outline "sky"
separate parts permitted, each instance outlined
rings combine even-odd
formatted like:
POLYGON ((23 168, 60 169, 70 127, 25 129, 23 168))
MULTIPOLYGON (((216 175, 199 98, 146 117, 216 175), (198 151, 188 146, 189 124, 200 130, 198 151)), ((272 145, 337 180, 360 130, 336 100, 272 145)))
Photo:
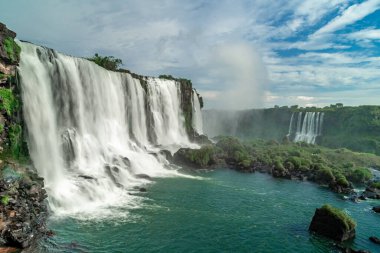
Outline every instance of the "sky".
POLYGON ((124 67, 143 75, 155 76, 165 74, 191 79, 194 86, 204 98, 205 108, 234 109, 271 107, 277 105, 324 106, 340 102, 346 105, 380 104, 380 0, 229 0, 194 0, 190 1, 174 0, 113 0, 109 1, 99 0, 1 0, 0 5, 0 20, 17 33, 17 38, 53 48, 65 54, 84 57, 95 53, 114 56, 123 60, 124 67))

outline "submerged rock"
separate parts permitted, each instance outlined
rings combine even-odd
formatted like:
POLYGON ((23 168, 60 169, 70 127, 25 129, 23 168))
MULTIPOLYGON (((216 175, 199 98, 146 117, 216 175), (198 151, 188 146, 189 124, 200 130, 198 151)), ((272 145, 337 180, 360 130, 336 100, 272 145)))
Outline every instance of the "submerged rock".
POLYGON ((377 213, 380 213, 380 206, 376 206, 372 208, 373 211, 377 213))
POLYGON ((372 236, 368 238, 370 239, 369 240, 377 244, 380 244, 380 239, 378 237, 372 236))
POLYGON ((354 221, 344 212, 329 205, 325 205, 320 208, 317 208, 314 215, 310 225, 309 230, 318 234, 328 237, 337 241, 343 241, 351 239, 355 237, 355 229, 356 225, 354 221))

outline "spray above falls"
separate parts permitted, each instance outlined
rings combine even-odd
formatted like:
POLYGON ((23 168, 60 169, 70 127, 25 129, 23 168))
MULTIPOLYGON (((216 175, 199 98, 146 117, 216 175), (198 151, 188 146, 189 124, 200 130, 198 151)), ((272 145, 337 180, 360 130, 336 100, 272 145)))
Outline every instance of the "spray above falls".
MULTIPOLYGON (((143 83, 129 74, 108 71, 85 59, 70 57, 45 48, 26 43, 18 42, 22 49, 19 71, 21 79, 24 118, 28 129, 28 142, 31 158, 40 175, 44 177, 49 197, 49 203, 54 213, 71 213, 96 210, 100 206, 115 205, 133 198, 127 192, 135 187, 148 182, 147 177, 169 176, 179 174, 171 169, 164 156, 160 151, 164 149, 174 152, 181 147, 198 147, 189 141, 184 125, 184 119, 181 107, 181 90, 177 81, 154 78, 145 78, 143 83)), ((199 113, 198 107, 193 110, 199 113)))
POLYGON ((316 144, 317 137, 322 135, 322 129, 324 116, 323 112, 300 112, 296 113, 293 113, 290 120, 288 136, 291 139, 295 142, 304 142, 312 144, 316 144))

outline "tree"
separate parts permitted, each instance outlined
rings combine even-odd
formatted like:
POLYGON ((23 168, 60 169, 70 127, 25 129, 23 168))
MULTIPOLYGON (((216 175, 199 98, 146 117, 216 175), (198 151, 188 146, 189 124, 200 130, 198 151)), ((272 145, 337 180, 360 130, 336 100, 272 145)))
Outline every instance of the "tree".
POLYGON ((97 53, 95 53, 95 54, 93 57, 87 58, 88 60, 92 61, 98 65, 108 70, 115 71, 117 71, 122 64, 122 60, 114 57, 112 56, 101 56, 97 53))

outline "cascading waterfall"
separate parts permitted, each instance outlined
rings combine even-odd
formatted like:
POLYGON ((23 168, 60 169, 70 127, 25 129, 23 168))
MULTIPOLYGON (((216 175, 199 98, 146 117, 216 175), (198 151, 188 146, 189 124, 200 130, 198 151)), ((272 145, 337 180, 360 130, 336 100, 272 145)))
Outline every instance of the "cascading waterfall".
POLYGON ((192 124, 194 129, 196 130, 198 134, 203 134, 203 123, 201 109, 199 98, 195 90, 193 90, 192 95, 192 101, 193 107, 192 105, 193 111, 193 120, 192 124))
POLYGON ((287 135, 288 139, 290 137, 293 125, 294 113, 292 113, 289 126, 289 130, 287 135))
POLYGON ((289 126, 288 136, 294 136, 293 142, 304 142, 312 144, 315 144, 317 137, 322 135, 322 129, 324 114, 323 112, 306 112, 303 116, 303 112, 298 112, 296 129, 293 122, 294 114, 292 114, 289 126))
POLYGON ((21 81, 24 116, 28 131, 28 144, 32 160, 40 175, 44 177, 51 209, 58 214, 62 213, 93 212, 104 206, 117 205, 128 202, 133 197, 127 192, 137 186, 149 182, 143 174, 153 177, 179 175, 176 171, 169 168, 168 163, 159 150, 168 149, 173 152, 181 146, 196 147, 196 145, 189 142, 184 126, 184 119, 180 108, 181 94, 179 86, 175 81, 163 80, 156 78, 148 78, 146 91, 138 80, 128 74, 108 71, 85 59, 70 57, 42 47, 27 43, 18 42, 22 49, 19 70, 21 81))

